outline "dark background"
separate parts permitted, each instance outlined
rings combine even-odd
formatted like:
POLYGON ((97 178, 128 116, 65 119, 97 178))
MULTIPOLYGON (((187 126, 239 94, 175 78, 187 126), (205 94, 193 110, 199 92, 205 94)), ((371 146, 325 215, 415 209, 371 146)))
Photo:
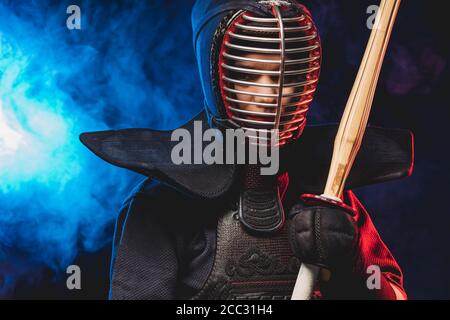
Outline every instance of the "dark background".
MULTIPOLYGON (((383 239, 391 250, 404 272, 406 290, 411 299, 450 299, 450 257, 449 242, 450 218, 448 206, 449 155, 447 151, 450 122, 449 95, 449 44, 447 30, 448 19, 440 1, 407 0, 402 3, 381 76, 370 121, 372 125, 411 129, 415 135, 415 171, 411 178, 356 190, 357 194, 368 209, 383 239)), ((58 35, 64 44, 63 53, 89 44, 102 55, 85 63, 81 72, 90 74, 86 84, 79 84, 73 77, 77 73, 68 73, 63 86, 59 81, 57 87, 72 97, 70 107, 90 116, 89 125, 74 128, 74 135, 86 130, 98 130, 139 126, 166 128, 175 127, 193 116, 202 106, 201 92, 192 48, 190 18, 191 0, 166 1, 86 1, 78 3, 83 11, 83 29, 76 34, 58 35), (138 102, 130 91, 142 87, 144 97, 138 102), (100 107, 91 103, 91 94, 97 99, 105 101, 100 107), (122 65, 130 68, 117 68, 105 73, 111 65, 122 65), (115 95, 111 94, 110 87, 122 91, 115 95), (125 53, 129 55, 126 61, 121 61, 125 53), (91 92, 94 83, 96 92, 91 92)), ((59 264, 47 263, 46 256, 24 247, 18 242, 9 242, 4 255, 3 272, 9 268, 23 267, 25 271, 4 277, 10 284, 3 294, 8 298, 106 298, 108 290, 110 248, 116 210, 129 189, 140 177, 111 168, 80 148, 80 152, 90 165, 84 167, 87 176, 97 169, 112 175, 111 181, 104 185, 92 180, 97 205, 105 212, 105 218, 89 220, 91 224, 101 223, 102 238, 93 246, 86 246, 80 239, 83 228, 77 229, 72 256, 59 264), (69 264, 78 264, 82 270, 82 291, 68 291, 65 285, 65 266, 69 264), (120 179, 120 187, 115 188, 114 178, 120 179)), ((322 37, 323 49, 322 75, 318 93, 309 117, 310 124, 338 122, 350 91, 370 33, 366 26, 367 15, 366 8, 378 1, 310 1, 303 2, 312 12, 322 37)), ((45 15, 52 15, 52 9, 63 15, 51 23, 65 25, 64 6, 71 5, 47 1, 45 15)), ((0 12, 13 12, 20 17, 22 8, 9 1, 1 0, 0 12)), ((41 214, 45 211, 45 206, 36 208, 28 203, 6 209, 41 214)), ((10 202, 11 197, 18 196, 18 190, 0 193, 0 206, 10 202)), ((0 23, 0 33, 15 33, 14 28, 8 29, 0 23)), ((13 230, 17 232, 18 221, 14 221, 13 230)), ((61 213, 72 209, 62 206, 61 213)), ((81 193, 77 201, 86 201, 81 193)), ((5 241, 0 232, 0 244, 5 241)), ((89 189, 89 183, 81 186, 89 189)))

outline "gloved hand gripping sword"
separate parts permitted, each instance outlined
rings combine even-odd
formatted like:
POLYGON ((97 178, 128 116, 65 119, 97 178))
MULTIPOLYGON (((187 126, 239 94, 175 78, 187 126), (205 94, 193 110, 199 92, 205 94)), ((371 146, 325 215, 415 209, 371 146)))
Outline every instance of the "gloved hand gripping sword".
MULTIPOLYGON (((401 0, 382 0, 379 9, 374 27, 371 33, 367 47, 356 79, 345 109, 335 141, 331 165, 324 193, 320 196, 314 195, 306 195, 301 198, 308 202, 326 203, 332 206, 339 206, 345 209, 342 198, 346 181, 362 143, 374 97, 375 92, 381 69, 401 0)), ((316 281, 320 273, 320 267, 302 263, 291 300, 309 300, 316 281)))

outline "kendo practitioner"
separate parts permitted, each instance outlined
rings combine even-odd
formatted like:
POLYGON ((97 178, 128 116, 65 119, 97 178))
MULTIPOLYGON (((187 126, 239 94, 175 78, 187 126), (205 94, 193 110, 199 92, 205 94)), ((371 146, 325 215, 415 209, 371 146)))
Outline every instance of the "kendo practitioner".
MULTIPOLYGON (((412 169, 412 136, 409 131, 368 127, 361 150, 346 185, 342 207, 323 204, 307 205, 301 199, 302 194, 319 194, 323 191, 338 125, 306 126, 306 118, 318 84, 321 62, 321 41, 310 12, 299 1, 199 0, 194 6, 192 16, 195 49, 204 95, 204 111, 182 127, 194 137, 196 125, 201 124, 202 132, 212 127, 222 131, 241 129, 257 134, 265 130, 278 129, 279 167, 275 175, 262 175, 261 163, 221 164, 173 163, 172 150, 180 141, 172 141, 172 130, 132 129, 81 134, 80 140, 94 153, 111 164, 143 174, 148 178, 135 189, 123 204, 117 219, 111 266, 110 299, 290 299, 301 262, 322 267, 322 276, 318 279, 312 299, 406 299, 402 271, 377 231, 365 208, 350 189, 409 176, 412 169), (378 285, 369 286, 372 270, 380 270, 378 285)), ((257 140, 261 144, 273 144, 273 139, 257 140)), ((248 138, 247 145, 256 141, 248 138)), ((225 141, 227 136, 215 137, 225 141)))

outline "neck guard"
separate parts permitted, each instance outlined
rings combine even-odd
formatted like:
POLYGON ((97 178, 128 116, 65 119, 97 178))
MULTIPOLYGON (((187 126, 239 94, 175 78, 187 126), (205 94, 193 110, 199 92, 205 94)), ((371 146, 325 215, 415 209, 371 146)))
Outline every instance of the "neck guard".
MULTIPOLYGON (((80 137, 81 142, 95 154, 110 164, 136 172, 170 185, 175 188, 206 199, 217 199, 228 192, 239 175, 238 165, 228 164, 190 164, 174 165, 171 159, 172 149, 180 142, 171 140, 172 131, 160 131, 148 129, 128 129, 124 130, 83 133, 80 137)), ((407 130, 369 127, 351 173, 347 181, 346 190, 406 177, 412 174, 414 154, 413 134, 407 130)), ((288 172, 290 184, 301 192, 319 194, 323 192, 331 160, 334 140, 339 125, 307 126, 303 135, 297 142, 282 148, 280 156, 280 173, 288 172)), ((201 121, 203 133, 209 127, 206 115, 203 112, 182 127, 194 137, 194 121, 201 121)))

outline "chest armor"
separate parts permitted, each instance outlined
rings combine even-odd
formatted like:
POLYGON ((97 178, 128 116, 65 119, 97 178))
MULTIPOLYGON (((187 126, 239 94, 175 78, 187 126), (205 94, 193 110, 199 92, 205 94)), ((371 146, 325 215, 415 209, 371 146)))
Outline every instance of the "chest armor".
POLYGON ((230 210, 220 218, 217 228, 217 244, 215 258, 212 270, 203 288, 193 299, 204 300, 216 299, 221 300, 289 300, 292 293, 300 266, 300 261, 292 254, 288 240, 288 233, 289 221, 276 233, 269 236, 261 236, 253 235, 246 231, 240 222, 238 211, 230 210))

